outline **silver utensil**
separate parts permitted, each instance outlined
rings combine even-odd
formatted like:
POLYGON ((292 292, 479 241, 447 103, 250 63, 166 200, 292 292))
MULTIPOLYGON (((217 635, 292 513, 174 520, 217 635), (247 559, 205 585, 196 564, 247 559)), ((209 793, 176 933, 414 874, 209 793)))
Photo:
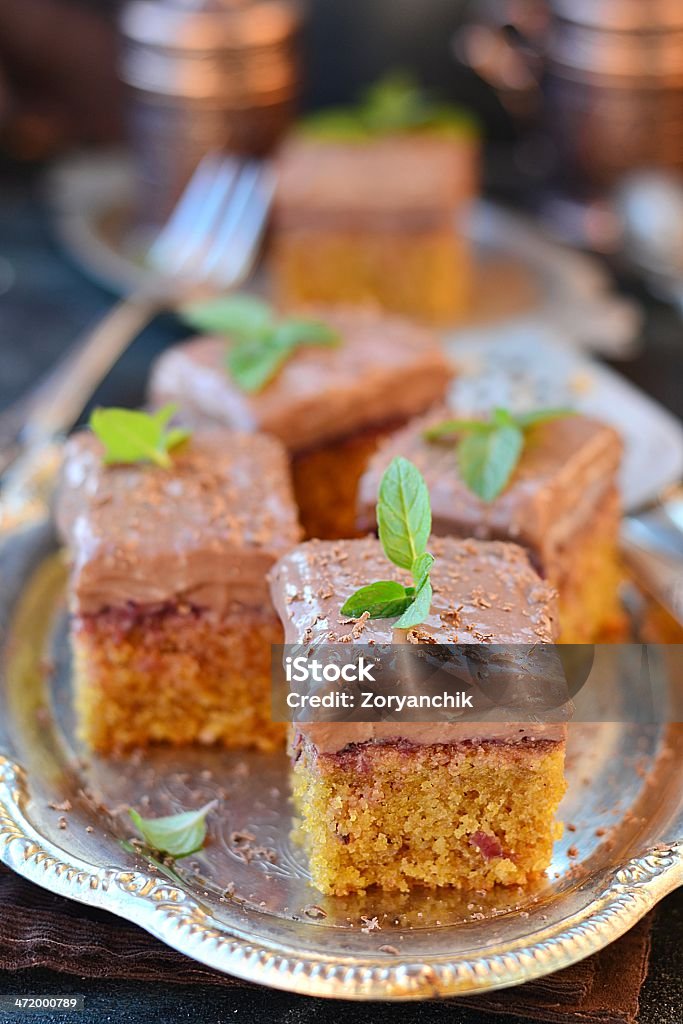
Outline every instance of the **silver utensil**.
POLYGON ((0 416, 0 474, 21 456, 27 457, 71 428, 97 386, 146 324, 164 309, 172 309, 196 295, 226 292, 240 285, 253 268, 271 204, 275 183, 273 170, 267 162, 210 154, 201 161, 169 219, 150 249, 148 260, 154 272, 145 285, 113 307, 96 327, 73 345, 38 385, 0 416))
POLYGON ((637 514, 623 517, 621 533, 621 549, 625 560, 642 586, 668 611, 677 622, 683 625, 683 488, 677 488, 654 506, 637 514))
POLYGON ((201 155, 211 148, 262 155, 271 151, 294 117, 301 78, 299 36, 304 7, 295 0, 160 0, 129 0, 120 4, 119 73, 126 90, 129 153, 136 165, 135 222, 151 226, 163 223, 201 155))
POLYGON ((661 297, 674 303, 683 313, 683 175, 652 169, 635 172, 624 179, 615 191, 613 199, 614 208, 622 227, 622 242, 624 254, 630 263, 644 275, 650 288, 661 297))

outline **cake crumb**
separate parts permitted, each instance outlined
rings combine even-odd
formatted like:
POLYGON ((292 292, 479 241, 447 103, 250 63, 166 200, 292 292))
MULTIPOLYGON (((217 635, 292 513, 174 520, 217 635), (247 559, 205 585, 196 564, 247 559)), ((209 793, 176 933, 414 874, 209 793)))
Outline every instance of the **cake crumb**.
POLYGON ((70 812, 72 809, 72 803, 67 799, 59 803, 52 802, 47 805, 51 809, 55 811, 66 812, 70 812))
POLYGON ((382 930, 377 917, 369 918, 361 916, 362 925, 361 931, 368 934, 374 930, 382 930))
POLYGON ((320 907, 316 905, 309 904, 304 907, 303 912, 307 917, 314 919, 323 919, 327 917, 327 912, 320 907))

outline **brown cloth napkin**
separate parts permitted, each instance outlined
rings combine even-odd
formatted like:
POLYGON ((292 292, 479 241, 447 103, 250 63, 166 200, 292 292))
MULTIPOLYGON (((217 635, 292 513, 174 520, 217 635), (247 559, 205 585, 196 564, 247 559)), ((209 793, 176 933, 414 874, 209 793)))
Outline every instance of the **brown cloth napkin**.
MULTIPOLYGON (((184 984, 245 985, 245 983, 202 966, 167 947, 137 927, 106 914, 56 896, 30 884, 0 865, 0 970, 12 971, 40 967, 84 977, 184 984)), ((536 1020, 557 1024, 635 1024, 639 993, 646 975, 650 946, 650 919, 649 915, 618 941, 596 955, 551 976, 515 988, 466 1000, 468 1005, 528 1021, 536 1020)))

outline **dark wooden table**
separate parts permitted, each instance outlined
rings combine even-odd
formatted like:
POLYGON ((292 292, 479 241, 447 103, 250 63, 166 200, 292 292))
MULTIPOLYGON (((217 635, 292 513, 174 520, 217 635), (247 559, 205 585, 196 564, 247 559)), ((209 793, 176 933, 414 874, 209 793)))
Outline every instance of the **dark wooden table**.
MULTIPOLYGON (((50 233, 49 221, 39 199, 36 175, 13 167, 0 168, 0 408, 18 396, 79 333, 107 309, 112 297, 83 277, 64 256, 50 233)), ((416 1021, 422 1024, 499 1024, 502 1018, 470 1009, 466 1000, 417 1004, 372 1004, 334 1003, 259 989, 220 989, 211 986, 171 987, 132 982, 87 980, 42 970, 29 970, 14 974, 0 973, 0 994, 85 994, 87 1011, 69 1018, 88 1024, 173 1024, 186 1021, 254 1023, 282 1019, 292 1024, 333 1021, 337 1024, 364 1024, 368 1020, 399 1024, 416 1021)), ((663 901, 655 912, 653 951, 649 976, 642 993, 640 1024, 682 1024, 683 1015, 683 894, 682 890, 663 901)), ((672 310, 640 294, 647 312, 641 354, 619 369, 683 418, 683 324, 672 310)), ((147 366, 155 354, 183 333, 171 318, 160 318, 129 350, 96 396, 97 402, 131 404, 141 401, 147 366)), ((31 1018, 50 1024, 68 1019, 63 1015, 45 1014, 31 1018)))

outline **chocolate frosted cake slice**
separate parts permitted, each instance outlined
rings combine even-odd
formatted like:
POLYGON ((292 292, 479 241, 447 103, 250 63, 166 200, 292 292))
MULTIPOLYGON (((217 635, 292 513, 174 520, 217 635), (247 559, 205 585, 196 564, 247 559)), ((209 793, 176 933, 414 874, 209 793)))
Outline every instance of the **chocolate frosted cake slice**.
POLYGON ((350 139, 302 131, 289 136, 277 158, 279 179, 275 200, 273 241, 275 281, 281 300, 287 304, 313 302, 377 303, 387 310, 436 324, 451 322, 466 311, 470 303, 473 283, 473 265, 470 243, 462 229, 462 213, 478 190, 478 141, 471 130, 399 132, 373 137, 350 139))
MULTIPOLYGON (((327 894, 347 894, 376 884, 387 890, 406 890, 415 884, 485 890, 497 884, 523 884, 539 876, 550 863, 553 842, 561 831, 554 817, 565 787, 563 772, 566 725, 550 723, 524 723, 310 721, 296 724, 293 739, 294 797, 308 847, 314 885, 327 894)), ((555 632, 554 592, 537 576, 522 548, 507 543, 433 538, 429 548, 436 558, 431 574, 434 596, 425 622, 407 631, 394 629, 395 619, 361 619, 351 626, 340 611, 347 597, 370 580, 387 578, 387 567, 379 540, 369 539, 301 544, 280 560, 271 573, 271 595, 285 627, 285 642, 308 647, 341 642, 362 645, 401 643, 480 644, 550 644, 555 632)), ((411 583, 408 573, 393 569, 393 578, 404 584, 411 583)))
POLYGON ((174 347, 161 356, 152 371, 150 397, 154 406, 174 401, 189 421, 209 420, 239 430, 260 430, 279 438, 291 455, 295 493, 306 535, 331 538, 355 535, 356 484, 380 438, 443 399, 451 373, 449 364, 432 332, 408 322, 369 311, 345 309, 311 309, 304 312, 336 333, 339 344, 323 346, 312 344, 299 346, 260 391, 247 392, 231 377, 226 358, 232 340, 225 336, 204 336, 174 347))
POLYGON ((562 643, 587 643, 616 637, 624 625, 618 597, 619 567, 617 547, 621 512, 617 481, 623 443, 614 428, 583 415, 567 415, 539 422, 526 432, 523 451, 509 481, 499 495, 488 501, 478 496, 463 478, 456 449, 457 436, 428 441, 429 429, 453 416, 453 411, 440 410, 399 430, 379 446, 359 484, 358 527, 371 530, 374 520, 374 508, 381 474, 397 453, 413 461, 425 478, 431 498, 434 534, 515 541, 527 549, 537 570, 559 592, 559 618, 562 643))
POLYGON ((160 741, 178 744, 193 742, 272 748, 283 741, 283 727, 270 719, 271 644, 282 642, 282 628, 269 600, 266 575, 273 562, 300 538, 285 452, 274 438, 216 430, 197 432, 174 452, 169 468, 150 464, 105 465, 102 443, 88 431, 74 436, 67 444, 56 510, 57 524, 68 548, 71 567, 70 602, 75 670, 75 699, 82 738, 95 750, 104 753, 160 741))

